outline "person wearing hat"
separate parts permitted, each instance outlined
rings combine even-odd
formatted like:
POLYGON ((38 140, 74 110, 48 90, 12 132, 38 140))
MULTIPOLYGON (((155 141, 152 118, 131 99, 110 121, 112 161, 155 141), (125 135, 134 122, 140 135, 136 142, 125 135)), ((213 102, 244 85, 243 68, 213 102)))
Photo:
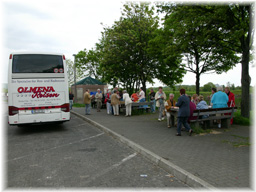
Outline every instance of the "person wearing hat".
MULTIPOLYGON (((208 109, 209 108, 206 102, 205 100, 204 102, 204 98, 201 94, 198 98, 199 103, 197 104, 196 109, 208 109)), ((200 118, 204 119, 202 118, 207 118, 208 116, 209 115, 204 115, 200 118)))

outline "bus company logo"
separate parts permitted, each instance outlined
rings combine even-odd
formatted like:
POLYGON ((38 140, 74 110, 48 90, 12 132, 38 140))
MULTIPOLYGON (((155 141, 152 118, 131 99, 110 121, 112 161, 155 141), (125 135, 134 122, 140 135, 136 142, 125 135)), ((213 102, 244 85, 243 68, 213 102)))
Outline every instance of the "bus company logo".
POLYGON ((33 93, 32 96, 32 98, 43 98, 58 97, 59 95, 58 93, 54 93, 55 91, 53 87, 51 86, 47 86, 49 87, 19 87, 18 90, 19 93, 33 93))

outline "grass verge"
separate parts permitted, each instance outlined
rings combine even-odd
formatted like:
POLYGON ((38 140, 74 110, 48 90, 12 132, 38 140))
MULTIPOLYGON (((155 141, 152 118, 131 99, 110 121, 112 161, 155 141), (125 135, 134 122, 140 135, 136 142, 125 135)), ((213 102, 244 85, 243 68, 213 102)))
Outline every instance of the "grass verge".
POLYGON ((74 103, 73 106, 74 107, 85 107, 85 104, 74 103))
POLYGON ((245 137, 237 135, 230 135, 234 137, 235 140, 236 138, 236 141, 232 141, 224 140, 221 142, 230 144, 234 147, 242 147, 249 146, 251 145, 249 141, 249 137, 245 137))
POLYGON ((193 130, 194 134, 208 133, 211 133, 213 131, 210 129, 204 129, 200 127, 192 126, 191 127, 193 130))
MULTIPOLYGON (((250 123, 254 121, 253 120, 248 118, 242 117, 241 114, 241 110, 237 110, 234 114, 234 118, 233 122, 234 124, 243 125, 249 126, 253 123, 250 123)), ((253 117, 253 112, 251 112, 251 117, 253 117)))

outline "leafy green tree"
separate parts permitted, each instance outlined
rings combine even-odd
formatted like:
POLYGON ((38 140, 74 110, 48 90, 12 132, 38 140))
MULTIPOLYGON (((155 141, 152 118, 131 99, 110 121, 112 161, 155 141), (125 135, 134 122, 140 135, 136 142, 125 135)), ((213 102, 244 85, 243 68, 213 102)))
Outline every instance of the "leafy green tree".
POLYGON ((78 52, 78 53, 76 56, 76 67, 86 75, 84 76, 91 76, 95 78, 96 79, 100 79, 101 77, 101 72, 99 68, 99 54, 98 50, 94 49, 88 50, 88 52, 85 48, 84 50, 78 52))
POLYGON ((146 82, 153 83, 153 79, 157 78, 167 84, 171 82, 179 81, 182 77, 177 71, 176 66, 168 65, 168 61, 164 62, 160 57, 156 50, 152 48, 152 44, 151 40, 157 36, 158 22, 158 18, 154 16, 154 8, 148 3, 126 3, 122 12, 122 16, 113 26, 104 28, 104 32, 102 33, 102 37, 97 45, 97 49, 99 49, 101 55, 100 68, 104 74, 104 80, 114 85, 114 86, 119 82, 130 93, 134 92, 134 86, 137 90, 140 85, 142 85, 144 91, 146 91, 146 82))
MULTIPOLYGON (((166 3, 164 3, 158 6, 160 11, 166 14, 164 22, 164 29, 167 35, 171 33, 173 34, 173 38, 169 38, 171 42, 175 42, 176 46, 176 50, 182 53, 183 57, 183 61, 181 64, 184 69, 189 72, 195 73, 196 77, 196 93, 199 94, 200 88, 200 78, 201 74, 214 73, 221 74, 219 73, 225 72, 232 68, 238 61, 239 57, 237 57, 234 50, 230 49, 226 46, 227 43, 221 38, 215 38, 218 37, 222 37, 223 35, 219 28, 214 25, 216 24, 211 21, 213 17, 212 12, 217 8, 213 6, 185 5, 181 5, 166 3)), ((171 43, 167 41, 166 43, 171 43)))
POLYGON ((211 82, 208 82, 208 83, 204 85, 202 90, 205 92, 209 92, 212 90, 210 89, 216 86, 211 82))
POLYGON ((157 67, 155 67, 156 71, 155 75, 156 75, 157 80, 158 79, 165 84, 170 87, 175 88, 175 84, 178 84, 182 82, 182 78, 186 72, 183 65, 180 65, 182 56, 180 51, 178 50, 173 38, 173 32, 163 30, 162 28, 155 30, 156 36, 155 38, 150 40, 149 45, 150 45, 148 49, 149 53, 156 59, 157 67))
POLYGON ((235 90, 235 87, 234 82, 231 86, 231 90, 235 90))

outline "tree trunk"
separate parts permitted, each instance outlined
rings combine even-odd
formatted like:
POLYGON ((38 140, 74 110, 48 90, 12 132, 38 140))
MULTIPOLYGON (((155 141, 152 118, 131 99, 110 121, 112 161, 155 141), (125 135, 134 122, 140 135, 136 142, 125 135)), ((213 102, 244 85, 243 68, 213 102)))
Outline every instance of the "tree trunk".
POLYGON ((199 95, 200 91, 200 72, 199 67, 200 59, 199 59, 200 57, 198 53, 197 49, 193 50, 195 51, 195 57, 196 71, 196 94, 199 95))
MULTIPOLYGON (((242 67, 242 74, 241 81, 242 91, 241 110, 241 116, 248 118, 250 117, 251 102, 250 97, 250 85, 251 79, 249 75, 249 64, 250 50, 250 46, 252 27, 251 29, 249 25, 249 30, 247 35, 245 35, 242 37, 240 39, 242 51, 242 63, 241 61, 242 67)), ((250 7, 246 7, 249 13, 251 26, 253 20, 251 8, 252 8, 252 4, 250 7)))
POLYGON ((142 83, 142 88, 145 93, 145 99, 146 97, 146 81, 143 80, 142 83))
POLYGON ((249 45, 244 44, 243 49, 242 60, 241 65, 242 63, 242 73, 241 82, 242 92, 241 109, 241 116, 248 118, 250 117, 250 103, 251 105, 250 96, 250 83, 251 79, 249 75, 249 45))
POLYGON ((200 93, 200 73, 196 73, 196 94, 199 95, 200 93))

